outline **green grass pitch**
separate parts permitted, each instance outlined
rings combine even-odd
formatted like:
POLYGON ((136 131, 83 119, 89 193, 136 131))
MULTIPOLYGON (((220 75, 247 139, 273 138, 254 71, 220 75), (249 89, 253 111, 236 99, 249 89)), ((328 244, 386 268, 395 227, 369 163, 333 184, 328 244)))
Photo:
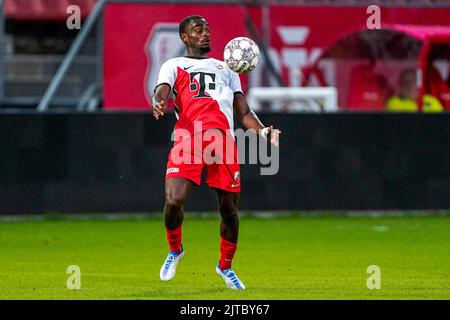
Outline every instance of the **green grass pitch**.
POLYGON ((219 257, 219 218, 191 218, 187 213, 183 230, 186 255, 179 265, 176 277, 171 281, 165 283, 159 280, 159 269, 168 251, 162 219, 157 218, 140 220, 57 220, 0 222, 0 299, 198 299, 202 300, 277 299, 297 300, 304 299, 450 299, 450 217, 386 217, 382 218, 352 217, 285 217, 268 219, 245 217, 241 219, 239 246, 233 266, 248 290, 238 292, 227 289, 223 281, 214 271, 219 257), (81 290, 69 290, 66 286, 68 265, 78 265, 81 270, 81 290), (367 289, 367 268, 371 265, 378 265, 381 270, 381 290, 367 289))

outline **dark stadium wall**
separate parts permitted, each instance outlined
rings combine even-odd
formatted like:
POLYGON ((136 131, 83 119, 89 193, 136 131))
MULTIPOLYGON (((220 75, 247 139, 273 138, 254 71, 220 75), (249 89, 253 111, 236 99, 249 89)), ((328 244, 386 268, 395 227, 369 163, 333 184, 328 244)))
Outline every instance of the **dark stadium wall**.
MULTIPOLYGON (((450 209, 450 114, 355 114, 261 114, 262 121, 283 129, 280 151, 280 170, 276 176, 260 176, 260 165, 243 165, 241 173, 243 186, 240 210, 327 210, 450 209)), ((87 114, 0 114, 0 214, 13 214, 63 212, 161 212, 164 200, 163 186, 166 160, 171 144, 170 139, 174 118, 171 114, 161 121, 156 121, 147 113, 116 113, 87 114)), ((215 194, 203 185, 194 192, 186 205, 187 210, 216 210, 215 194)))

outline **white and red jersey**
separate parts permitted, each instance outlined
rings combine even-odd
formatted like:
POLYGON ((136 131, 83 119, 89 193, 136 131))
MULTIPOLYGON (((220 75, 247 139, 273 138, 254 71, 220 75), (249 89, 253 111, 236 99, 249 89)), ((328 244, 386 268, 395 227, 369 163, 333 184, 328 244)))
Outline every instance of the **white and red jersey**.
POLYGON ((213 129, 230 130, 232 136, 234 127, 233 118, 233 106, 234 94, 242 91, 240 80, 238 74, 229 69, 224 62, 213 58, 198 58, 178 57, 166 61, 161 67, 156 87, 157 86, 164 83, 170 85, 175 101, 175 110, 178 121, 174 129, 185 129, 191 132, 194 132, 194 121, 201 121, 202 126, 202 130, 213 129))

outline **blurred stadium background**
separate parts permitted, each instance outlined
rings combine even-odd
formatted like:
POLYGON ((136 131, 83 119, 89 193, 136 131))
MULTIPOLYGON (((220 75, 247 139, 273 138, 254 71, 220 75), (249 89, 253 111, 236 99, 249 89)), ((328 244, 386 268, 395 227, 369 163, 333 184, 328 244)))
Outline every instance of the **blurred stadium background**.
MULTIPOLYGON (((54 274, 74 262, 90 267, 90 282, 99 288, 115 282, 126 287, 126 297, 115 292, 87 291, 75 298, 177 298, 180 291, 189 294, 185 298, 273 298, 449 298, 447 251, 450 245, 448 213, 450 203, 450 1, 446 0, 293 0, 241 1, 59 0, 0 0, 0 215, 5 221, 24 215, 59 217, 66 214, 129 213, 140 218, 139 213, 160 213, 164 202, 164 173, 175 117, 171 114, 156 122, 149 111, 149 98, 161 63, 183 53, 177 30, 179 21, 189 14, 201 14, 211 23, 212 57, 221 59, 224 46, 233 37, 247 36, 257 41, 264 55, 258 70, 240 77, 246 94, 263 122, 281 128, 280 169, 276 176, 260 176, 261 165, 242 165, 243 188, 240 207, 243 213, 268 212, 275 217, 309 211, 312 216, 336 215, 349 212, 364 216, 408 213, 431 216, 423 219, 347 220, 302 221, 275 219, 267 225, 263 222, 243 223, 242 257, 269 248, 275 269, 285 257, 276 257, 289 248, 294 270, 283 279, 269 279, 267 287, 245 296, 224 295, 218 285, 206 293, 202 292, 205 278, 190 279, 162 294, 160 283, 145 272, 157 272, 164 255, 165 240, 160 222, 126 223, 121 226, 88 222, 76 224, 52 222, 45 224, 30 222, 16 225, 0 222, 2 264, 0 298, 74 298, 62 287, 56 291, 43 280, 65 283, 64 270, 59 280, 54 274), (364 269, 375 260, 389 267, 386 295, 367 294, 364 269), (73 12, 67 9, 74 5, 79 7, 82 21, 81 30, 68 28, 73 12), (110 258, 116 278, 105 280, 98 274, 110 258), (156 289, 150 290, 132 277, 126 261, 156 289), (377 22, 370 5, 379 5, 381 29, 368 30, 367 26, 377 22), (281 247, 273 247, 269 239, 259 237, 262 231, 277 236, 281 247), (135 261, 146 250, 154 250, 152 260, 135 261), (343 283, 330 285, 326 277, 334 278, 340 269, 343 283), (41 276, 20 272, 37 268, 41 276), (79 241, 80 249, 74 250, 70 244, 79 241), (421 270, 429 272, 423 280, 421 270)), ((186 205, 186 213, 211 212, 218 220, 214 194, 204 185, 194 192, 186 205)), ((192 219, 191 243, 215 243, 215 237, 205 234, 218 223, 192 219)), ((244 275, 254 287, 260 284, 249 275, 252 261, 240 257, 244 275)), ((261 263, 255 273, 273 275, 261 263)), ((196 252, 198 260, 207 258, 196 252)))
MULTIPOLYGON (((163 174, 174 117, 170 115, 162 121, 153 121, 149 112, 149 100, 158 70, 164 60, 183 53, 177 34, 177 23, 185 16, 194 12, 204 15, 211 23, 213 39, 212 56, 220 59, 224 45, 235 36, 246 35, 256 40, 264 52, 264 59, 256 71, 241 77, 246 93, 265 123, 272 123, 284 131, 279 173, 276 177, 259 176, 259 166, 247 165, 243 167, 244 186, 242 208, 248 210, 323 210, 446 209, 450 207, 450 182, 449 109, 450 9, 448 1, 379 1, 381 30, 368 30, 367 25, 374 12, 367 8, 375 3, 368 1, 175 1, 5 0, 2 4, 0 80, 1 183, 0 200, 2 214, 61 212, 138 212, 159 211, 163 197, 163 174), (71 4, 79 7, 82 20, 81 30, 68 28, 72 17, 71 4)), ((208 190, 201 186, 199 196, 192 199, 189 205, 193 210, 215 210, 215 204, 203 200, 208 190)))

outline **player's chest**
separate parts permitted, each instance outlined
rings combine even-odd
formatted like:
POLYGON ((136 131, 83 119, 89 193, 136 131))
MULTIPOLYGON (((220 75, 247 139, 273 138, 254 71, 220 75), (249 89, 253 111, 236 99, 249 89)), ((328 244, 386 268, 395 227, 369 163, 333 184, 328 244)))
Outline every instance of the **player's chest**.
POLYGON ((178 81, 182 87, 181 89, 192 91, 206 91, 220 91, 225 87, 229 86, 229 79, 228 74, 222 65, 218 64, 217 65, 199 66, 191 65, 193 66, 185 66, 178 69, 179 71, 177 77, 178 81))

